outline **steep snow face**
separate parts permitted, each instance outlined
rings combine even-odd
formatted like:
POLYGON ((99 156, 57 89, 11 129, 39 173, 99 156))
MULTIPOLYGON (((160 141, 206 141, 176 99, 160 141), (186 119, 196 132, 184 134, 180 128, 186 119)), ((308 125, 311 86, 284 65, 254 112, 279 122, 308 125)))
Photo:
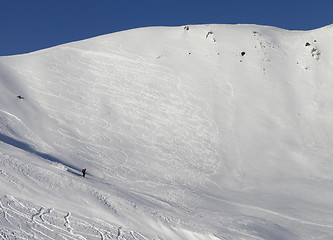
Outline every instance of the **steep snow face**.
POLYGON ((333 31, 331 26, 309 32, 287 31, 275 28, 252 25, 204 25, 168 28, 158 27, 132 30, 72 43, 24 55, 0 58, 0 194, 0 236, 5 239, 38 239, 42 238, 63 239, 331 239, 333 235, 332 147, 333 141, 333 98, 332 49, 333 31), (83 168, 88 169, 86 178, 79 177, 83 168))

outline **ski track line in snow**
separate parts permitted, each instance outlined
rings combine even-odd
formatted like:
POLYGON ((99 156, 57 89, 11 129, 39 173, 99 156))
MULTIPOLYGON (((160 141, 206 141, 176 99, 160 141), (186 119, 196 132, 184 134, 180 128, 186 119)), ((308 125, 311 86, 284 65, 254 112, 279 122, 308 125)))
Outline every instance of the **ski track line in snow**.
POLYGON ((22 123, 24 122, 16 116, 6 111, 0 109, 0 111, 12 117, 14 117, 14 118, 22 123))
MULTIPOLYGON (((255 206, 239 203, 232 201, 227 200, 212 196, 201 193, 200 192, 199 195, 214 199, 220 201, 233 205, 239 206, 239 207, 263 212, 283 218, 300 223, 302 224, 315 226, 318 227, 329 228, 333 228, 333 226, 331 225, 320 224, 308 221, 306 221, 293 217, 270 210, 255 206)), ((198 194, 198 193, 193 192, 196 194, 198 194)))
POLYGON ((64 214, 51 208, 48 209, 25 202, 21 202, 13 197, 5 196, 0 196, 0 210, 2 213, 0 217, 0 236, 6 239, 16 239, 16 238, 24 240, 39 239, 52 239, 56 240, 61 239, 71 239, 76 240, 80 239, 85 240, 105 240, 122 239, 145 240, 150 238, 145 236, 138 232, 132 230, 114 226, 100 220, 96 220, 85 217, 79 218, 71 215, 71 213, 64 214))
MULTIPOLYGON (((42 216, 43 208, 41 207, 36 214, 33 214, 31 218, 31 221, 36 221, 34 220, 38 217, 41 217, 42 216)), ((43 220, 42 217, 41 219, 43 220)))
POLYGON ((298 222, 302 224, 315 226, 318 227, 329 228, 333 228, 333 226, 331 225, 320 224, 308 221, 306 221, 293 217, 270 210, 254 206, 246 205, 238 203, 236 203, 237 205, 248 208, 255 210, 258 210, 264 212, 281 217, 289 220, 298 222))
POLYGON ((7 222, 12 225, 12 224, 8 219, 8 215, 6 210, 3 206, 1 202, 0 203, 0 208, 3 214, 3 216, 6 221, 7 222))
POLYGON ((73 230, 70 225, 70 221, 69 218, 71 215, 69 211, 67 214, 67 215, 64 216, 65 222, 64 226, 65 226, 69 233, 73 234, 73 230))
POLYGON ((123 228, 119 227, 117 231, 117 235, 116 239, 119 240, 119 239, 121 236, 121 229, 123 228))
MULTIPOLYGON (((81 156, 89 158, 94 155, 95 165, 103 169, 104 165, 112 165, 103 159, 112 159, 113 168, 119 169, 118 178, 125 173, 127 177, 136 178, 141 176, 137 174, 131 177, 131 173, 136 172, 136 167, 132 163, 134 155, 136 161, 148 165, 147 160, 142 157, 142 149, 147 147, 151 149, 155 145, 153 158, 157 160, 151 167, 158 172, 165 172, 165 162, 177 169, 192 169, 188 171, 174 171, 168 178, 179 178, 185 183, 197 182, 201 185, 204 181, 205 176, 213 174, 221 159, 213 146, 218 144, 216 132, 207 129, 214 128, 214 122, 203 111, 204 109, 192 104, 189 99, 194 98, 196 102, 202 102, 181 84, 181 80, 171 70, 158 65, 146 62, 144 58, 127 53, 119 48, 112 57, 93 52, 85 52, 88 58, 81 61, 88 64, 84 71, 88 74, 89 70, 100 76, 102 81, 89 81, 89 77, 82 79, 66 73, 65 65, 53 66, 52 71, 53 75, 58 76, 59 82, 49 79, 42 79, 50 88, 42 88, 33 84, 29 84, 30 89, 35 92, 51 99, 51 100, 39 103, 51 113, 64 115, 68 121, 75 122, 77 127, 74 134, 64 129, 59 124, 57 133, 64 140, 80 141, 83 146, 82 150, 69 146, 62 146, 62 141, 53 144, 62 148, 67 147, 81 156), (61 108, 47 104, 53 99, 64 102, 61 108), (136 150, 122 149, 122 145, 128 143, 137 146, 136 150), (105 116, 117 117, 116 124, 111 124, 105 120, 105 116), (79 130, 87 125, 92 126, 91 135, 79 130), (80 89, 91 89, 91 92, 86 92, 87 96, 82 97, 80 89), (152 104, 157 101, 161 103, 153 109, 152 104), (173 158, 180 153, 185 159, 173 158), (151 89, 150 84, 160 86, 156 89, 151 89), (105 100, 97 96, 110 96, 105 100), (172 129, 176 126, 181 126, 181 129, 172 129), (152 83, 145 79, 155 79, 152 83), (82 155, 88 151, 91 155, 82 155), (132 134, 126 133, 128 128, 132 134), (101 106, 105 111, 98 110, 101 106), (151 128, 143 127, 148 124, 151 128), (130 152, 132 157, 125 153, 130 152), (87 114, 87 109, 92 114, 87 114), (68 89, 64 93, 63 89, 68 89), (84 101, 89 98, 89 102, 84 101), (204 173, 200 173, 202 168, 204 173), (117 54, 121 55, 120 59, 117 54)), ((71 64, 75 63, 75 55, 73 55, 71 64)), ((27 75, 27 80, 37 81, 27 75)))

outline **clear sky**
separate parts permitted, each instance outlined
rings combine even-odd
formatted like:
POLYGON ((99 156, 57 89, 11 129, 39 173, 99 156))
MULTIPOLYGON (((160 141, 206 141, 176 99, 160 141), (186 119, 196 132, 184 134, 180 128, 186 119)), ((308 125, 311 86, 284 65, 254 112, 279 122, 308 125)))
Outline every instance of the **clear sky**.
POLYGON ((26 53, 70 42, 105 34, 134 28, 152 26, 176 26, 190 24, 251 24, 268 25, 291 30, 309 30, 333 24, 333 0, 207 0, 83 0, 0 0, 0 56, 26 53))

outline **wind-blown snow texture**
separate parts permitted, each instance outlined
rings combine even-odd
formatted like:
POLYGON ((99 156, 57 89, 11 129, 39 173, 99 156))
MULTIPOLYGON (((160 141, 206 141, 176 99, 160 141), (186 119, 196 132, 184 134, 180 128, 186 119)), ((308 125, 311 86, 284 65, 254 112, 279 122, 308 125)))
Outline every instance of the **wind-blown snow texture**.
POLYGON ((209 239, 333 239, 333 192, 332 188, 333 152, 333 27, 329 26, 312 31, 302 32, 252 25, 203 25, 195 26, 142 28, 98 37, 27 54, 0 58, 0 235, 2 239, 209 239), (82 178, 80 170, 87 167, 87 178, 82 178))

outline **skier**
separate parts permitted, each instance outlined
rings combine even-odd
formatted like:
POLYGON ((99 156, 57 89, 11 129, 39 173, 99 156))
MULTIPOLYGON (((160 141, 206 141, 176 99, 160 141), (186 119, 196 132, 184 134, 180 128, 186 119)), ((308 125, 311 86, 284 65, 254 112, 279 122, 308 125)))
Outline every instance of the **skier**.
POLYGON ((82 169, 83 177, 85 177, 86 172, 86 168, 84 169, 82 169))

